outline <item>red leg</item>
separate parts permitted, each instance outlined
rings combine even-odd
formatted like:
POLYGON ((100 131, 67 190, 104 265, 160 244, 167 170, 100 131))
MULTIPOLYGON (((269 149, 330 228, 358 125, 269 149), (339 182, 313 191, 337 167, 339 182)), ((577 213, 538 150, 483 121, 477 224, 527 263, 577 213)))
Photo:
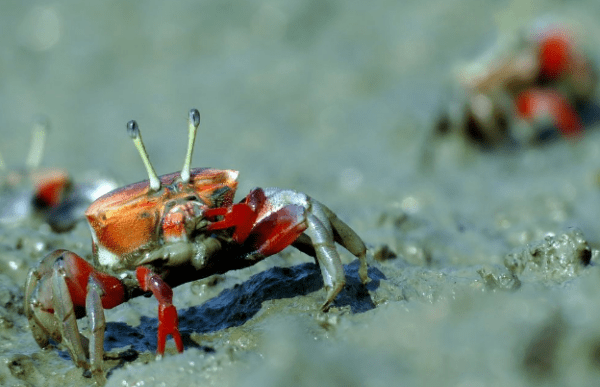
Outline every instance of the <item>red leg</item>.
POLYGON ((158 329, 157 353, 161 355, 164 354, 167 336, 171 335, 175 342, 178 352, 183 352, 183 345, 178 327, 178 319, 176 307, 172 303, 172 299, 173 293, 171 288, 163 281, 161 277, 155 274, 149 269, 143 266, 137 268, 136 275, 141 288, 146 291, 152 291, 159 303, 158 318, 159 322, 158 329))

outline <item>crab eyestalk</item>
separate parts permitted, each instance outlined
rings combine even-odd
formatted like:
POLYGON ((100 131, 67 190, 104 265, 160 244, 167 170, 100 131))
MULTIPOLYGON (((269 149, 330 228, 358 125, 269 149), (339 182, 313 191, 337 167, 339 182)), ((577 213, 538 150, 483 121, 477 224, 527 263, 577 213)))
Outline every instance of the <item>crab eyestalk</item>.
POLYGON ((189 113, 188 124, 188 146, 187 151, 182 170, 180 175, 183 183, 188 183, 190 179, 190 172, 191 162, 196 135, 200 122, 200 112, 196 109, 191 109, 189 113))
POLYGON ((128 133, 133 140, 135 146, 139 153, 146 168, 149 178, 150 183, 150 187, 152 191, 157 191, 160 189, 161 185, 160 181, 150 161, 146 150, 142 140, 141 133, 138 126, 137 122, 134 120, 132 120, 127 123, 127 129, 128 133))
POLYGON ((38 117, 35 121, 33 126, 32 135, 32 139, 30 149, 26 161, 26 169, 31 170, 36 169, 40 164, 43 156, 45 145, 47 133, 49 129, 48 119, 44 117, 38 117))

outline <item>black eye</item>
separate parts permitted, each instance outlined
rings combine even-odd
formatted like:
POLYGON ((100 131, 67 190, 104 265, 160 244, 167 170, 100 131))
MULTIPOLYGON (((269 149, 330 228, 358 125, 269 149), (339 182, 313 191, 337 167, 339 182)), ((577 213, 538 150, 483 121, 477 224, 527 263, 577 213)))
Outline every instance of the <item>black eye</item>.
POLYGON ((192 124, 197 127, 199 126, 200 120, 200 114, 198 110, 196 109, 191 109, 189 113, 189 119, 192 124))
POLYGON ((132 120, 127 123, 127 131, 131 138, 137 138, 139 135, 139 128, 137 122, 134 120, 132 120))

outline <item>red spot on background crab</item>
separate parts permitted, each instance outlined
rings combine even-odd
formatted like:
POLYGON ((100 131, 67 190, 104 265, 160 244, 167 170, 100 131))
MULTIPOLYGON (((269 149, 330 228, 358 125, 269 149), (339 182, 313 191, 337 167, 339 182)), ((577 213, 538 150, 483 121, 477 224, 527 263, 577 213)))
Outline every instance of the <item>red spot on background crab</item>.
POLYGON ((567 73, 571 63, 573 43, 569 39, 564 31, 560 30, 556 30, 541 38, 539 45, 539 53, 540 73, 550 79, 557 79, 567 73))
POLYGON ((582 134, 583 128, 579 115, 567 100, 559 93, 551 89, 528 89, 517 96, 516 103, 517 110, 523 119, 527 120, 533 123, 547 121, 553 125, 559 130, 561 134, 567 137, 576 137, 582 134))

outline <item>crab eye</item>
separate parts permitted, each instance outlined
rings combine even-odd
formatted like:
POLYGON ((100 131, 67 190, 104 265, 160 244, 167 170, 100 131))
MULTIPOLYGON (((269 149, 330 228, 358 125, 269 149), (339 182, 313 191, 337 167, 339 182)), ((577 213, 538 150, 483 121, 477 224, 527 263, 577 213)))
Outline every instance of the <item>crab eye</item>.
POLYGON ((196 109, 191 109, 189 113, 189 119, 192 124, 193 125, 197 127, 198 125, 199 127, 200 119, 200 114, 198 110, 196 109))
POLYGON ((133 139, 137 138, 139 135, 139 128, 137 122, 134 120, 130 120, 127 124, 127 131, 130 137, 133 139))

